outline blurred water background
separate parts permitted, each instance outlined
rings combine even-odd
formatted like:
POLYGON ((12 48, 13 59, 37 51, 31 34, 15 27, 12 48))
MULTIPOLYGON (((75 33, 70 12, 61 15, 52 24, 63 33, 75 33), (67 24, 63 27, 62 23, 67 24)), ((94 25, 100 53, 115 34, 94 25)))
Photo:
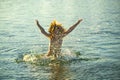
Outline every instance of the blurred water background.
POLYGON ((0 80, 120 80, 120 5, 120 0, 0 0, 0 80), (22 55, 29 53, 35 52, 39 54, 42 53, 46 53, 48 49, 48 45, 49 41, 45 36, 41 34, 38 28, 35 24, 35 19, 38 19, 40 23, 45 29, 47 31, 49 27, 50 22, 55 19, 59 22, 63 24, 63 26, 67 29, 76 22, 79 18, 82 18, 83 20, 79 26, 71 33, 65 38, 64 39, 63 48, 62 46, 63 51, 70 52, 68 51, 75 52, 79 52, 81 53, 81 57, 85 58, 89 58, 91 60, 86 60, 76 61, 71 62, 70 65, 58 66, 37 66, 29 64, 21 63, 16 63, 15 60, 16 59, 22 55), (91 59, 98 58, 97 60, 93 60, 91 59))

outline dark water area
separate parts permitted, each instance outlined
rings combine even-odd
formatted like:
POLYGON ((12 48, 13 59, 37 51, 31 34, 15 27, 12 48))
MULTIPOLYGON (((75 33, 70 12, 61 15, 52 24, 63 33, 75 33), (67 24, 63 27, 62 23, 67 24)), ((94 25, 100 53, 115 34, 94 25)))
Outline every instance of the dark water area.
POLYGON ((0 80, 120 80, 120 16, 120 0, 29 0, 25 1, 21 0, 0 0, 0 80), (81 60, 74 60, 69 64, 64 65, 60 65, 56 64, 51 66, 40 66, 22 62, 20 63, 16 63, 15 61, 18 57, 22 57, 22 55, 32 53, 36 53, 40 54, 42 53, 46 53, 48 49, 49 39, 48 39, 42 34, 40 32, 38 28, 35 23, 35 19, 38 19, 40 23, 45 29, 47 31, 52 20, 56 19, 58 22, 62 23, 65 28, 67 29, 76 22, 79 18, 82 18, 83 20, 77 27, 74 31, 64 38, 64 42, 62 48, 62 50, 67 52, 68 53, 80 52, 81 56, 81 60))

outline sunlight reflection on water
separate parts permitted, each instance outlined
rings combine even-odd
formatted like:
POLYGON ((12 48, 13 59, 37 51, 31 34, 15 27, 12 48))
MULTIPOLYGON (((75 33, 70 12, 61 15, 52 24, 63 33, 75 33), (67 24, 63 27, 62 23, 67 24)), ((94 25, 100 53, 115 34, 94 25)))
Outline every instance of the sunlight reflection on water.
POLYGON ((104 80, 102 79, 111 80, 118 80, 120 79, 119 75, 120 71, 119 65, 120 67, 119 57, 120 59, 120 53, 119 55, 120 49, 119 50, 120 45, 120 26, 119 28, 120 22, 119 17, 120 15, 119 8, 119 0, 84 0, 78 1, 80 0, 72 0, 68 1, 64 0, 56 0, 58 1, 50 0, 52 1, 46 0, 40 0, 36 1, 30 0, 26 2, 27 1, 15 0, 1 0, 0 3, 0 79, 3 80, 39 80, 59 79, 60 78, 64 80, 64 79, 79 80, 104 80), (73 54, 71 58, 75 60, 70 63, 70 65, 61 65, 57 64, 50 66, 38 66, 27 63, 21 62, 22 63, 17 63, 16 64, 15 59, 23 57, 24 54, 30 54, 32 50, 34 54, 34 52, 35 52, 39 54, 42 53, 46 53, 48 49, 48 43, 49 43, 48 39, 43 36, 39 31, 35 24, 35 19, 38 19, 40 23, 45 29, 47 31, 48 28, 51 21, 55 19, 62 23, 65 28, 68 29, 72 24, 76 22, 79 18, 83 18, 83 22, 69 35, 65 38, 64 39, 63 48, 62 46, 63 51, 67 49, 69 51, 69 50, 73 52, 80 52, 81 60, 78 60, 74 59, 74 55, 73 54))

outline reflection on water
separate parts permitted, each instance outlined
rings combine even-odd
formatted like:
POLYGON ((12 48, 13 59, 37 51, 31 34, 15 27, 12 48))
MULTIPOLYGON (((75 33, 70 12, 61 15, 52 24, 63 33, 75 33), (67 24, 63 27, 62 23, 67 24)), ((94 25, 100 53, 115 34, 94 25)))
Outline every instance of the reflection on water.
MULTIPOLYGON (((68 80, 72 79, 73 75, 72 77, 72 72, 70 72, 69 65, 67 64, 62 64, 62 62, 58 63, 50 63, 49 65, 45 66, 38 65, 34 64, 27 64, 26 68, 27 68, 30 72, 24 75, 28 75, 23 77, 25 78, 23 79, 27 79, 28 77, 27 76, 31 76, 29 77, 33 80, 39 79, 37 80, 68 80)), ((27 72, 29 71, 25 71, 27 72)))
POLYGON ((69 80, 71 76, 69 71, 69 67, 67 66, 66 66, 59 64, 55 64, 57 63, 53 64, 50 65, 51 69, 50 80, 69 80))

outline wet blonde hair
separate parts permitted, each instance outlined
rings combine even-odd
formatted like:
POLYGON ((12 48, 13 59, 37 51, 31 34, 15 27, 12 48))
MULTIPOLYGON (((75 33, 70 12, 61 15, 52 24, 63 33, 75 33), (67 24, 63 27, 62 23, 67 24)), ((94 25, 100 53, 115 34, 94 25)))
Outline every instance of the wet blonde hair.
POLYGON ((58 27, 60 32, 62 33, 66 31, 65 30, 62 26, 63 25, 59 23, 55 20, 53 20, 50 25, 50 27, 48 31, 50 32, 48 33, 53 33, 56 27, 58 27))

